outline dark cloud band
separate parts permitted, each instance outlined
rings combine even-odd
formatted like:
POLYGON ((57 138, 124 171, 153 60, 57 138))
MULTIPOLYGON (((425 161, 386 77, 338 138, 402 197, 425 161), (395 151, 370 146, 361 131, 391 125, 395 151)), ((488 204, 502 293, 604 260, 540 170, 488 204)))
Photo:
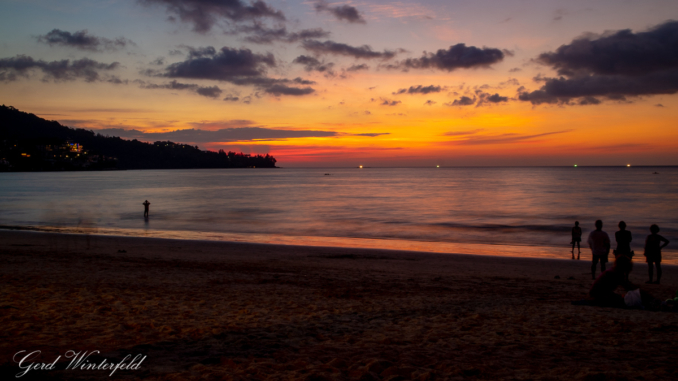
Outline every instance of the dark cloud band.
POLYGON ((311 85, 315 82, 300 78, 290 79, 275 79, 267 76, 267 69, 277 67, 276 61, 271 53, 263 54, 255 53, 248 49, 236 49, 224 47, 218 51, 211 47, 204 47, 200 48, 189 48, 189 57, 184 61, 169 65, 162 76, 173 78, 208 79, 228 82, 238 85, 251 85, 261 88, 267 93, 278 96, 283 95, 305 95, 313 93, 315 90, 309 87, 303 88, 291 87, 291 85, 311 85))
POLYGON ((264 2, 260 0, 253 1, 247 4, 239 0, 139 0, 140 3, 150 5, 156 4, 165 7, 171 18, 178 17, 180 21, 192 24, 193 30, 199 33, 207 33, 221 20, 236 22, 255 19, 268 18, 279 20, 285 20, 284 14, 280 11, 274 9, 264 2))
POLYGON ((175 63, 167 67, 165 75, 169 77, 185 78, 208 79, 226 81, 232 81, 240 79, 261 77, 265 75, 266 67, 276 67, 275 59, 271 53, 265 54, 257 54, 248 49, 232 49, 224 46, 218 53, 213 47, 195 49, 190 53, 188 59, 182 62, 175 63))
POLYGON ((425 53, 419 58, 409 58, 389 68, 414 69, 437 69, 450 71, 462 68, 472 68, 487 67, 495 63, 502 61, 508 52, 493 48, 478 48, 474 46, 468 46, 461 43, 452 46, 448 49, 440 49, 435 53, 425 53))
POLYGON ((536 105, 546 103, 590 105, 602 103, 596 96, 615 100, 644 95, 671 94, 678 92, 678 27, 678 21, 670 21, 643 32, 634 33, 630 30, 623 30, 601 36, 591 35, 573 40, 570 44, 561 46, 554 52, 543 53, 536 60, 541 63, 550 66, 558 72, 560 78, 537 78, 544 84, 536 91, 520 93, 519 99, 536 105))

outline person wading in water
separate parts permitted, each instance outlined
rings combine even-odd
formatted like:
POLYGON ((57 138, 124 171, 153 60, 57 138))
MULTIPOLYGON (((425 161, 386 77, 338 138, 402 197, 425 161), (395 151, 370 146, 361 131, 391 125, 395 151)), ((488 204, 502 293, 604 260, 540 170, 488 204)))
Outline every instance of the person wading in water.
POLYGON ((149 210, 150 202, 147 201, 149 200, 145 200, 144 204, 143 202, 144 208, 144 217, 147 218, 148 218, 149 214, 149 210))

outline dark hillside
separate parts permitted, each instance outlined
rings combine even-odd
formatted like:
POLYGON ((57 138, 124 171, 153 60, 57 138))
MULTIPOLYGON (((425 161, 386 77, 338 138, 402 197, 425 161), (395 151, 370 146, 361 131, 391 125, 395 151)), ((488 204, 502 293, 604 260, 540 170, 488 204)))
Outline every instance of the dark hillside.
POLYGON ((152 144, 101 135, 89 130, 68 128, 55 121, 48 121, 31 114, 20 111, 10 106, 2 105, 0 109, 0 166, 1 170, 24 171, 107 169, 175 169, 198 168, 275 168, 276 159, 271 156, 252 156, 240 153, 203 151, 193 146, 170 142, 156 142, 152 144))

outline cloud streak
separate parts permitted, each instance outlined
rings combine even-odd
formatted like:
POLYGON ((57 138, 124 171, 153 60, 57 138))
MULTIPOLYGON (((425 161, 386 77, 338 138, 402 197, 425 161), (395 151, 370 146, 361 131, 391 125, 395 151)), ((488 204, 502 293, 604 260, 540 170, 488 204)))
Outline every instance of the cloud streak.
POLYGON ((380 98, 381 101, 380 105, 385 106, 396 106, 403 102, 396 100, 391 100, 384 98, 380 98))
POLYGON ((244 38, 244 41, 259 44, 270 44, 277 41, 279 42, 292 43, 302 40, 322 38, 328 37, 331 33, 320 28, 304 29, 297 32, 289 32, 286 27, 282 26, 277 28, 268 28, 256 22, 253 26, 239 26, 230 33, 236 34, 243 33, 250 34, 244 38))
POLYGON ((447 106, 469 106, 475 104, 477 98, 476 97, 472 98, 465 96, 463 96, 458 99, 455 99, 453 102, 449 103, 450 102, 444 104, 447 106))
POLYGON ((263 90, 267 93, 272 94, 276 96, 286 95, 295 96, 299 96, 311 94, 316 91, 312 88, 308 87, 303 88, 291 87, 285 85, 279 84, 275 84, 268 87, 263 90))
POLYGON ((317 13, 323 12, 327 12, 331 14, 339 20, 345 21, 351 23, 366 23, 365 19, 359 11, 354 7, 349 5, 331 6, 326 2, 321 0, 314 5, 317 13))
MULTIPOLYGON (((529 141, 533 143, 533 139, 554 135, 566 133, 573 130, 566 130, 536 134, 526 134, 508 133, 497 135, 480 135, 476 133, 481 131, 479 130, 473 130, 461 136, 467 136, 467 138, 458 140, 453 140, 446 143, 447 144, 460 145, 487 145, 500 144, 525 143, 529 141)), ((460 136, 458 135, 446 135, 449 136, 460 136)))
POLYGON ((310 72, 311 71, 326 72, 331 73, 334 65, 332 62, 328 63, 321 61, 316 58, 309 56, 301 55, 293 60, 293 63, 303 65, 305 70, 310 72))
POLYGON ((112 128, 95 130, 95 132, 105 135, 112 136, 117 136, 128 139, 136 139, 144 141, 164 141, 168 140, 176 142, 204 143, 223 142, 236 142, 266 140, 276 140, 296 138, 319 137, 334 137, 340 134, 333 131, 311 130, 286 130, 256 127, 241 127, 239 128, 225 128, 216 130, 188 129, 178 130, 167 132, 145 132, 133 129, 129 130, 118 128, 112 128))
POLYGON ((83 30, 72 33, 58 29, 54 29, 44 35, 37 36, 37 41, 53 46, 61 46, 70 47, 82 50, 97 52, 107 51, 105 50, 113 51, 124 48, 128 45, 136 45, 134 42, 122 37, 113 40, 88 34, 88 30, 83 30))
POLYGON ((493 104, 503 103, 508 102, 508 97, 502 96, 497 93, 493 94, 487 93, 480 91, 478 91, 478 102, 476 107, 479 107, 483 105, 488 103, 493 104))
POLYGON ((221 95, 223 91, 217 86, 210 86, 206 87, 200 86, 196 84, 185 84, 174 80, 166 84, 156 84, 146 83, 143 81, 136 80, 135 82, 139 83, 141 88, 148 89, 158 89, 181 90, 187 90, 196 92, 199 95, 211 98, 217 98, 221 95))
POLYGON ((485 131, 485 129, 473 129, 475 130, 456 131, 452 131, 444 133, 443 136, 464 136, 477 134, 483 131, 485 131))
POLYGON ((360 133, 358 134, 351 134, 351 136, 359 136, 372 137, 376 137, 385 135, 389 135, 392 133, 360 133))
POLYGON ((411 86, 407 89, 403 88, 396 91, 392 93, 393 95, 404 94, 423 94, 436 93, 442 91, 443 87, 434 85, 426 86, 419 85, 417 86, 411 86))
POLYGON ((368 70, 369 68, 369 66, 365 64, 354 64, 346 69, 347 72, 355 72, 363 70, 368 70))
POLYGON ((341 43, 339 43, 329 40, 323 42, 316 40, 306 40, 301 44, 304 49, 320 55, 324 54, 333 55, 348 56, 360 59, 383 59, 385 60, 393 58, 397 53, 394 51, 384 50, 383 52, 373 51, 370 46, 366 45, 356 47, 341 43))

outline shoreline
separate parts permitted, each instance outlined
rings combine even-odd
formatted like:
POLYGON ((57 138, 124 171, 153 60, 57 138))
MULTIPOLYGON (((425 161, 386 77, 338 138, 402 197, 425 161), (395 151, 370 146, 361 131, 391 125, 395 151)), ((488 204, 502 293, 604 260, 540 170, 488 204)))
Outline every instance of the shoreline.
MULTIPOLYGON (((20 370, 11 357, 21 350, 42 350, 42 359, 51 361, 70 350, 102 351, 96 359, 117 363, 127 354, 148 356, 138 370, 118 370, 115 377, 156 380, 185 379, 393 380, 488 379, 597 379, 601 377, 664 379, 676 376, 672 332, 678 332, 675 314, 571 305, 572 301, 585 298, 590 286, 590 262, 474 255, 423 253, 369 249, 334 248, 43 233, 0 231, 0 276, 4 286, 0 295, 0 323, 4 328, 0 336, 0 374, 13 377, 20 370)), ((64 358, 55 371, 31 371, 36 379, 109 379, 107 371, 66 371, 64 358)), ((643 287, 657 297, 673 296, 678 285, 678 267, 666 266, 662 285, 643 287)), ((636 266, 630 281, 644 286, 645 266, 636 266)))
MULTIPOLYGON (((59 227, 11 226, 0 226, 0 232, 8 231, 25 232, 45 234, 65 234, 95 237, 139 238, 232 243, 238 242, 243 243, 326 248, 366 249, 400 251, 414 253, 460 254, 520 258, 542 258, 571 260, 570 247, 516 245, 426 241, 417 241, 397 239, 381 239, 346 237, 295 236, 267 234, 205 232, 158 230, 143 233, 138 230, 113 228, 105 229, 99 228, 59 227)), ((678 257, 673 251, 667 250, 664 255, 663 264, 670 265, 678 265, 678 257)), ((590 250, 582 246, 582 258, 590 258, 590 250)), ((644 259, 642 255, 633 257, 638 261, 644 259)))

